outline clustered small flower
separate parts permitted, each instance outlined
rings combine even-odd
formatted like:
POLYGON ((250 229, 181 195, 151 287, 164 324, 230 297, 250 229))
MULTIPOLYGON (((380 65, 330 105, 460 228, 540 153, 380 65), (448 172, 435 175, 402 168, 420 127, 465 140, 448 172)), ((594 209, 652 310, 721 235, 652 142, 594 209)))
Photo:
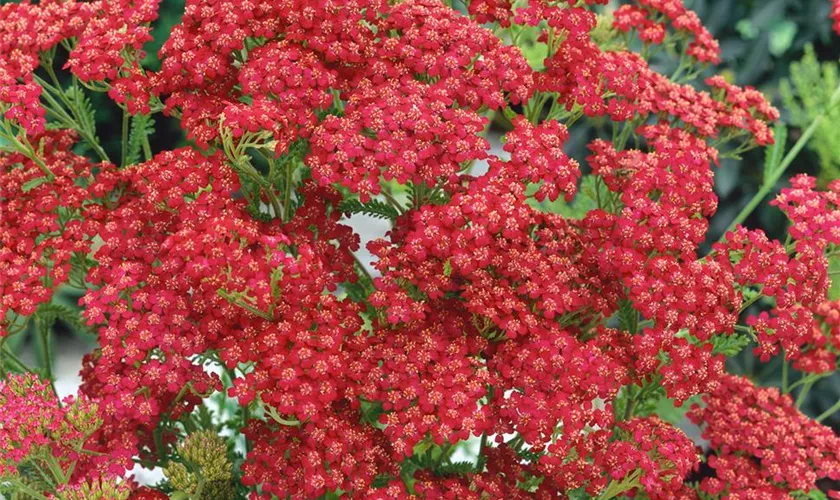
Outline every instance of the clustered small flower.
POLYGON ((173 487, 179 491, 202 498, 224 500, 232 500, 236 497, 232 481, 233 473, 233 465, 228 457, 228 447, 225 439, 212 430, 204 430, 195 432, 187 436, 183 442, 177 446, 177 452, 183 462, 169 464, 165 470, 166 476, 173 487))
POLYGON ((244 429, 244 435, 255 445, 242 467, 243 483, 247 486, 260 485, 264 495, 284 496, 292 494, 313 498, 334 490, 353 491, 363 496, 372 490, 372 484, 378 473, 389 472, 398 476, 397 463, 392 460, 390 448, 382 433, 370 426, 359 426, 358 413, 351 410, 349 404, 335 404, 321 422, 305 424, 295 427, 269 422, 253 422, 244 429))
POLYGON ((94 14, 96 7, 95 3, 79 2, 61 2, 53 1, 34 5, 30 3, 16 4, 6 4, 0 7, 0 105, 6 119, 15 121, 29 134, 44 132, 46 112, 39 101, 43 89, 34 81, 33 73, 40 63, 39 54, 50 50, 65 39, 78 36, 94 14))
POLYGON ((603 430, 596 430, 576 440, 555 443, 549 447, 553 454, 541 458, 535 468, 547 478, 540 488, 545 490, 545 498, 550 498, 551 491, 566 491, 584 487, 588 494, 598 494, 611 480, 630 483, 635 487, 641 486, 651 498, 673 498, 683 491, 682 479, 698 465, 698 456, 693 443, 683 432, 665 423, 656 417, 630 419, 618 426, 616 437, 603 430), (622 436, 626 439, 610 439, 622 436))
MULTIPOLYGON (((42 380, 33 374, 18 375, 9 373, 0 382, 0 403, 4 411, 0 414, 0 479, 10 478, 28 482, 21 472, 41 467, 60 470, 69 476, 82 481, 89 476, 113 484, 114 475, 107 472, 112 460, 106 456, 91 456, 86 453, 93 448, 93 437, 102 423, 97 402, 88 398, 82 397, 75 399, 71 397, 59 400, 49 382, 42 380)), ((97 484, 79 487, 98 488, 97 484)))
POLYGON ((704 406, 694 406, 688 415, 694 422, 703 425, 703 438, 709 441, 713 453, 707 463, 715 470, 716 476, 702 479, 700 490, 712 495, 727 495, 732 498, 787 498, 790 491, 798 490, 808 493, 816 488, 816 481, 824 478, 837 479, 840 475, 840 438, 831 429, 808 418, 795 407, 790 396, 774 388, 758 388, 746 379, 734 376, 722 377, 719 388, 703 398, 704 406))
POLYGON ((109 188, 105 174, 115 168, 111 164, 94 165, 85 157, 74 153, 72 149, 77 141, 75 134, 66 130, 45 132, 30 137, 29 141, 42 146, 39 158, 31 159, 19 153, 0 155, 0 213, 4 221, 0 229, 0 271, 4 278, 0 284, 0 321, 10 313, 26 316, 32 315, 40 305, 49 302, 56 288, 70 281, 73 258, 82 258, 90 252, 93 237, 99 232, 99 224, 106 210, 102 203, 91 202, 104 197, 109 188), (92 171, 95 167, 102 172, 101 181, 93 181, 92 171))
POLYGON ((716 64, 720 62, 720 48, 718 43, 703 25, 696 13, 686 8, 681 0, 641 0, 638 5, 628 4, 620 6, 614 14, 614 26, 625 33, 634 28, 642 41, 653 44, 662 44, 666 36, 668 23, 674 28, 676 37, 692 40, 687 45, 686 54, 701 62, 716 64))
POLYGON ((840 216, 836 203, 837 184, 833 184, 827 192, 815 191, 815 178, 801 175, 791 179, 791 187, 784 189, 772 203, 784 211, 792 222, 790 229, 792 240, 787 249, 778 242, 770 242, 762 232, 742 229, 730 234, 721 249, 730 255, 729 259, 735 263, 736 278, 740 286, 760 287, 762 295, 775 298, 775 307, 747 319, 748 323, 758 334, 757 355, 766 360, 783 350, 786 360, 792 361, 795 368, 812 373, 820 373, 835 370, 837 340, 830 330, 826 333, 821 326, 821 319, 830 316, 831 303, 827 302, 827 294, 830 284, 826 251, 838 243, 838 235, 831 222, 840 216))
POLYGON ((840 1, 836 0, 832 0, 830 16, 833 22, 833 29, 836 33, 840 34, 840 1))
MULTIPOLYGON (((532 7, 522 17, 521 22, 536 25, 547 16, 549 26, 566 34, 555 53, 545 61, 546 71, 537 75, 536 82, 538 90, 545 92, 556 92, 570 111, 578 105, 587 116, 608 116, 614 121, 638 120, 651 115, 671 118, 672 122, 681 121, 696 136, 729 140, 747 134, 759 145, 771 144, 773 140, 766 123, 778 119, 779 113, 754 89, 743 89, 727 83, 720 77, 708 79, 708 85, 723 90, 717 98, 705 91, 699 91, 690 85, 677 83, 652 70, 644 59, 634 52, 603 50, 589 36, 597 22, 595 14, 583 8, 543 9, 532 7)), ((711 48, 698 50, 698 57, 714 53, 711 48)), ((697 20, 693 13, 680 18, 697 20)))
POLYGON ((152 39, 150 25, 157 19, 160 0, 109 0, 95 3, 94 13, 77 36, 76 45, 70 53, 66 66, 83 82, 108 82, 110 86, 109 95, 117 102, 125 105, 130 112, 148 114, 150 110, 149 101, 150 97, 148 79, 139 62, 146 56, 142 46, 152 39))
MULTIPOLYGON (((812 489, 817 479, 840 476, 839 438, 799 413, 786 396, 727 375, 718 343, 746 330, 757 335, 756 353, 764 360, 782 352, 797 370, 820 373, 835 370, 840 346, 840 304, 826 299, 830 283, 826 253, 840 244, 840 181, 818 192, 811 177, 796 177, 774 202, 792 221, 789 246, 739 226, 701 256, 718 200, 713 189, 720 148, 730 141, 748 146, 773 144, 769 124, 780 115, 757 91, 710 76, 707 92, 657 73, 640 54, 594 40, 598 19, 587 2, 472 0, 465 15, 439 0, 286 0, 274 1, 190 0, 160 53, 161 70, 149 71, 141 64, 158 0, 47 1, 0 6, 0 106, 16 152, 0 154, 0 274, 2 327, 39 313, 63 283, 84 289, 79 305, 99 344, 82 362, 80 398, 60 403, 45 380, 14 374, 1 383, 0 474, 17 474, 18 464, 50 455, 71 472, 63 485, 35 487, 57 498, 165 499, 164 492, 122 480, 137 463, 163 465, 168 487, 187 495, 227 499, 245 487, 253 498, 313 498, 341 493, 357 498, 547 498, 582 493, 602 497, 697 498, 697 486, 686 482, 699 463, 697 448, 681 430, 635 407, 640 392, 654 387, 677 404, 706 393, 706 407, 690 410, 715 451, 708 462, 717 475, 699 483, 703 494, 759 497, 812 489), (68 70, 85 85, 105 91, 131 114, 161 111, 178 119, 194 145, 160 152, 121 168, 80 155, 75 132, 47 125, 34 70, 60 46, 69 52, 68 70), (355 259, 361 243, 342 212, 375 203, 394 223, 387 235, 368 244, 377 273, 371 277, 355 259), (247 443, 236 471, 227 437, 194 426, 206 398, 229 397, 243 411, 226 424, 247 443), (565 153, 570 123, 582 117, 610 117, 617 138, 588 142, 587 169, 565 153), (548 49, 542 70, 535 71, 520 51, 481 22, 512 30, 535 30, 548 49), (494 153, 486 136, 491 111, 510 119, 502 151, 494 153), (470 439, 481 442, 476 464, 450 464, 451 451, 470 439), (776 300, 771 309, 736 324, 757 293, 776 300), (548 207, 589 201, 586 212, 572 216, 548 207), (409 187, 408 202, 391 187, 409 187)), ((612 24, 655 45, 679 38, 691 65, 718 61, 719 45, 680 0, 646 0, 618 8, 612 24)))
POLYGON ((58 488, 55 495, 50 497, 59 500, 127 500, 132 493, 131 484, 127 482, 118 482, 115 478, 105 479, 96 479, 86 480, 73 484, 65 484, 58 488))

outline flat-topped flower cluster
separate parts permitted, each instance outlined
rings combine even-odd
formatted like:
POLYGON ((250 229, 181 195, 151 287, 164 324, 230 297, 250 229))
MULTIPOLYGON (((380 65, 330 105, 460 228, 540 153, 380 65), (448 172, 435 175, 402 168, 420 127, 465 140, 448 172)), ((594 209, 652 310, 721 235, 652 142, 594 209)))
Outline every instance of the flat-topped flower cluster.
POLYGON ((738 87, 719 76, 693 81, 720 58, 719 44, 681 0, 642 0, 605 15, 600 1, 472 0, 461 10, 440 0, 187 1, 185 13, 163 45, 157 71, 142 63, 159 6, 156 0, 45 1, 0 6, 0 210, 0 341, 34 331, 47 344, 56 318, 95 332, 99 346, 84 358, 79 398, 59 401, 50 386, 49 360, 36 375, 15 357, 0 384, 0 487, 36 498, 81 499, 118 498, 399 498, 775 498, 815 490, 820 479, 840 480, 840 436, 800 412, 788 394, 725 373, 724 359, 750 343, 764 362, 777 355, 806 378, 836 371, 840 349, 840 302, 829 300, 829 261, 840 246, 840 181, 819 192, 813 178, 798 176, 773 202, 792 222, 785 244, 738 225, 705 253, 700 251, 718 203, 713 187, 719 157, 757 147, 777 148, 771 128, 780 115, 756 89, 738 87), (113 161, 99 143, 84 92, 104 92, 124 110, 122 155, 113 161), (355 212, 390 218, 392 230, 371 244, 373 275, 355 258, 361 241, 346 221, 355 212), (708 458, 679 428, 655 415, 656 401, 701 402, 688 412, 709 442, 708 458), (179 119, 191 145, 154 154, 149 141, 150 117, 158 112, 179 119), (588 143, 589 157, 573 159, 564 150, 570 128, 583 121, 613 129, 588 143), (683 54, 671 77, 655 72, 648 59, 664 45, 683 54), (163 468, 167 478, 154 488, 136 486, 129 471, 137 465, 163 468), (81 289, 80 314, 54 302, 60 286, 81 289), (516 44, 524 32, 535 33, 541 60, 528 60, 516 44), (502 154, 493 154, 487 136, 492 121, 507 127, 502 154), (473 450, 471 462, 452 461, 457 450, 473 450), (771 305, 758 315, 746 309, 760 299, 771 305), (704 459, 713 472, 698 475, 704 459))

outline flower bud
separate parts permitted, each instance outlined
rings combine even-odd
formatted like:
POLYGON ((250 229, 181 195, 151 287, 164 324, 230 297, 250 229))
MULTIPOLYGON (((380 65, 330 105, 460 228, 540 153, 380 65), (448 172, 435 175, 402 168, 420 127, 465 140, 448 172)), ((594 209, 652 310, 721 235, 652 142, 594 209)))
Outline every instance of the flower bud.
POLYGON ((227 455, 227 444, 224 438, 219 436, 212 431, 200 431, 189 435, 177 449, 178 453, 183 460, 182 463, 172 463, 165 469, 165 473, 174 488, 192 495, 198 494, 199 484, 203 480, 200 499, 230 500, 234 498, 235 492, 232 482, 232 464, 227 455))
POLYGON ((127 500, 131 492, 129 484, 125 482, 118 483, 115 478, 99 478, 88 481, 84 481, 71 485, 62 485, 56 493, 55 497, 59 500, 127 500))

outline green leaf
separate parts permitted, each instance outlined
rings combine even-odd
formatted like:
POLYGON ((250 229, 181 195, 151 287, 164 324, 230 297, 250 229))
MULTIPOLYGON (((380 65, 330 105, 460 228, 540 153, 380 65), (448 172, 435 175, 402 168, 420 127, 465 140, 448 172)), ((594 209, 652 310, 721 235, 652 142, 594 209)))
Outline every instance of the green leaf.
POLYGON ((799 490, 791 492, 791 497, 797 500, 827 500, 827 495, 820 490, 815 488, 808 492, 806 492, 799 490))
POLYGON ((340 210, 349 214, 362 214, 378 218, 387 219, 396 219, 399 215, 396 209, 382 200, 373 199, 365 203, 355 199, 341 201, 339 208, 340 210))
POLYGON ((150 135, 154 133, 154 126, 155 122, 150 116, 139 114, 133 116, 132 120, 127 153, 126 157, 127 165, 135 164, 140 162, 141 154, 145 140, 150 135))
POLYGON ((735 24, 735 28, 744 40, 752 40, 758 37, 759 31, 752 22, 748 19, 742 19, 735 24))
POLYGON ((782 122, 775 126, 773 131, 774 139, 774 144, 765 149, 764 178, 765 182, 776 170, 780 164, 784 155, 787 136, 787 128, 782 122))
POLYGON ((371 425, 375 425, 379 423, 379 418, 384 412, 381 402, 377 401, 372 402, 362 399, 361 404, 362 420, 371 425))
POLYGON ((46 177, 38 177, 25 182, 22 186, 22 191, 26 193, 39 186, 50 181, 50 179, 46 177))
POLYGON ((651 380, 644 381, 642 386, 633 384, 624 387, 616 400, 615 405, 616 415, 625 415, 628 404, 633 402, 632 415, 636 417, 643 417, 648 416, 656 412, 658 403, 662 399, 666 397, 665 390, 660 383, 660 376, 656 376, 651 380))
POLYGON ((78 122, 77 125, 92 138, 96 138, 95 123, 95 110, 89 98, 80 87, 74 85, 67 88, 64 92, 68 101, 75 111, 78 122))
POLYGON ((415 445, 413 449, 413 456, 420 456, 428 450, 433 446, 434 446, 434 442, 430 439, 426 438, 415 445))
POLYGON ((592 496, 589 495, 586 490, 586 487, 581 487, 574 490, 568 491, 567 490, 566 494, 570 500, 591 500, 592 496))
POLYGON ((711 337, 711 343, 713 347, 713 354, 722 354, 728 357, 737 355, 745 347, 751 342, 749 336, 737 333, 734 333, 730 335, 719 335, 711 337))
POLYGON ((461 462, 456 462, 440 466, 437 472, 444 475, 463 475, 473 473, 475 472, 475 463, 467 461, 463 461, 461 462))
POLYGON ((631 333, 637 333, 639 314, 634 308, 630 299, 622 301, 618 312, 619 318, 619 323, 622 328, 623 329, 631 333))
POLYGON ((52 327, 56 320, 60 320, 67 325, 77 330, 83 331, 87 331, 87 325, 81 317, 78 311, 62 305, 50 303, 40 305, 34 316, 39 323, 41 327, 46 328, 52 327))
POLYGON ((820 162, 820 170, 818 176, 818 186, 823 187, 840 176, 840 136, 837 132, 840 121, 840 107, 832 106, 832 96, 840 81, 840 66, 834 61, 821 62, 818 58, 815 49, 810 43, 804 47, 804 55, 800 61, 792 63, 789 72, 789 79, 782 80, 779 85, 779 93, 785 109, 789 126, 806 130, 819 116, 823 117, 806 146, 818 155, 820 162))
MULTIPOLYGON (((574 199, 568 203, 564 201, 562 197, 552 202, 544 201, 540 203, 532 199, 528 199, 528 203, 535 208, 552 213, 556 213, 568 218, 579 219, 583 219, 589 211, 598 208, 600 200, 601 208, 612 208, 607 206, 611 199, 612 194, 603 182, 599 182, 598 176, 594 175, 584 175, 581 180, 578 192, 574 199)), ((529 195, 536 191, 536 186, 530 186, 529 195)))
POLYGON ((698 403, 702 400, 702 396, 696 395, 690 398, 678 407, 674 403, 674 401, 668 398, 662 398, 657 403, 655 412, 662 420, 670 423, 676 425, 684 420, 686 414, 693 404, 698 403))
POLYGON ((451 276, 452 272, 452 265, 451 260, 447 259, 444 263, 443 270, 443 275, 447 277, 451 276))
POLYGON ((772 55, 778 57, 784 54, 791 46, 798 29, 798 25, 794 22, 789 20, 782 20, 772 24, 769 41, 769 50, 772 55))
MULTIPOLYGON (((828 299, 833 301, 840 299, 840 277, 831 277, 831 285, 828 292, 828 299)), ((834 255, 828 258, 828 271, 830 276, 838 276, 830 273, 840 273, 840 257, 834 255)))
POLYGON ((515 119, 518 115, 510 106, 505 106, 502 110, 505 117, 506 118, 511 121, 515 119))
POLYGON ((395 476, 388 474, 380 474, 373 479, 372 486, 375 489, 387 487, 392 481, 396 479, 395 476))
POLYGON ((87 255, 80 252, 72 254, 71 259, 71 269, 69 275, 69 279, 71 283, 76 283, 85 284, 88 270, 96 264, 96 261, 87 255))

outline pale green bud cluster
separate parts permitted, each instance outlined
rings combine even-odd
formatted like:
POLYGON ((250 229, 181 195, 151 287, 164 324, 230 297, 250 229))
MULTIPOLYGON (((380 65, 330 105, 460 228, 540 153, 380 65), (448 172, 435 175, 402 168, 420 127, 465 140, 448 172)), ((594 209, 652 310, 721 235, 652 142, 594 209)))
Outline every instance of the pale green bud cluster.
POLYGON ((72 485, 66 485, 60 488, 56 493, 55 497, 59 500, 127 500, 131 492, 130 486, 126 482, 117 483, 115 479, 94 479, 89 482, 85 481, 72 485))
POLYGON ((197 495, 202 500, 233 500, 235 496, 235 491, 232 481, 232 464, 228 457, 226 440, 212 431, 200 431, 189 435, 176 449, 183 462, 173 462, 165 468, 165 473, 172 487, 191 496, 197 495))

